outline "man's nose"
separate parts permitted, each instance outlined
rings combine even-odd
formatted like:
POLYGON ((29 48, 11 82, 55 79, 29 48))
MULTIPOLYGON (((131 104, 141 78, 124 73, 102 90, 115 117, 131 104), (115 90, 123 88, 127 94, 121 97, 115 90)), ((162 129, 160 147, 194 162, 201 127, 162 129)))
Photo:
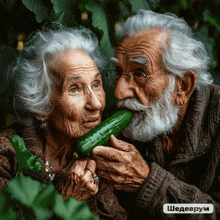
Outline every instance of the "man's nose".
POLYGON ((134 98, 135 94, 134 96, 133 86, 134 87, 130 82, 129 78, 125 75, 122 75, 119 79, 116 85, 114 95, 115 93, 115 97, 119 100, 122 100, 126 98, 134 98))

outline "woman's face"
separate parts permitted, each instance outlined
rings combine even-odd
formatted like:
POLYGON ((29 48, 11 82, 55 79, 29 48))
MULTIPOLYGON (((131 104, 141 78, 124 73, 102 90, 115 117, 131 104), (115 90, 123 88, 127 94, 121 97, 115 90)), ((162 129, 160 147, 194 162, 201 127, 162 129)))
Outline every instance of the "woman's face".
POLYGON ((70 50, 58 55, 50 67, 50 71, 53 75, 55 79, 55 86, 52 92, 51 102, 54 108, 53 112, 48 117, 49 127, 56 135, 64 135, 64 137, 73 138, 78 138, 96 126, 101 122, 101 114, 105 106, 105 94, 103 88, 101 75, 95 63, 85 52, 77 50, 70 50))

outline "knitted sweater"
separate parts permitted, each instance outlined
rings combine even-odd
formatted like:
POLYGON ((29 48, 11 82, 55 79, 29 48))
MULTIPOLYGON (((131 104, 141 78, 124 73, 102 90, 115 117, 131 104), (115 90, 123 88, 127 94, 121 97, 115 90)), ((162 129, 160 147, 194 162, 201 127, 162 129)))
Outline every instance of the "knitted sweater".
POLYGON ((147 143, 142 143, 127 141, 131 143, 138 149, 142 156, 151 168, 150 174, 141 190, 136 193, 130 193, 121 191, 111 190, 107 187, 102 192, 100 188, 98 195, 90 201, 93 212, 96 212, 100 219, 129 219, 133 220, 138 219, 195 219, 220 219, 220 165, 219 161, 220 157, 220 87, 212 85, 201 89, 199 91, 195 90, 190 101, 188 110, 181 128, 180 137, 176 143, 178 150, 174 153, 170 154, 163 152, 162 148, 163 142, 162 136, 157 138, 151 142, 147 143), (187 214, 183 212, 179 214, 165 214, 163 211, 163 205, 167 203, 206 203, 213 204, 215 211, 211 214, 187 214), (123 209, 114 213, 114 209, 119 209, 113 199, 117 199, 123 209))
MULTIPOLYGON (((172 154, 164 153, 162 149, 163 141, 161 136, 151 142, 147 143, 143 143, 127 141, 132 143, 138 150, 151 168, 150 174, 141 190, 136 193, 131 193, 115 190, 104 182, 100 181, 98 194, 88 200, 91 211, 95 213, 102 220, 145 219, 220 219, 220 149, 220 87, 212 85, 194 92, 190 101, 188 110, 181 129, 181 136, 176 144, 178 147, 178 151, 172 154), (214 212, 210 214, 179 214, 165 214, 162 206, 166 203, 210 203, 214 205, 214 212)), ((18 125, 15 125, 0 132, 0 191, 15 176, 17 168, 17 160, 16 155, 8 139, 13 135, 17 134, 23 137, 27 148, 35 155, 39 156, 39 160, 45 167, 45 159, 43 155, 43 142, 35 128, 22 128, 18 125)), ((59 192, 67 179, 66 174, 69 168, 69 166, 57 174, 53 183, 59 192)), ((50 181, 46 172, 31 172, 27 171, 26 174, 45 183, 49 183, 50 181)))

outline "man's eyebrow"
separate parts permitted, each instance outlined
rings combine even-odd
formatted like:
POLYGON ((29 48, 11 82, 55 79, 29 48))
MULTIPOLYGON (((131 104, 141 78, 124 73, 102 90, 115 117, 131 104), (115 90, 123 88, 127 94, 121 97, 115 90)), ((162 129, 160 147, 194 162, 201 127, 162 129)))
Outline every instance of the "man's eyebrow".
POLYGON ((148 59, 144 57, 138 57, 131 59, 128 61, 133 62, 146 66, 147 68, 148 59))
POLYGON ((111 63, 119 63, 118 59, 114 57, 113 56, 110 60, 111 63))

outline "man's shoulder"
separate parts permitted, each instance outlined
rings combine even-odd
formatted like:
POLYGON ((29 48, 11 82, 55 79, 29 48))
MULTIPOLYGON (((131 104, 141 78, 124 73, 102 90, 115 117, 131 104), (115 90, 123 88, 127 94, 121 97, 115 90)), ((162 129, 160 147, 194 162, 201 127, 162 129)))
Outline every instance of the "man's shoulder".
POLYGON ((217 96, 220 96, 220 86, 218 85, 212 84, 206 87, 210 90, 211 93, 217 96))
MULTIPOLYGON (((217 112, 220 113, 220 86, 212 84, 213 85, 208 86, 209 92, 209 107, 213 112, 217 112)), ((220 114, 218 115, 216 116, 219 116, 220 114)))
POLYGON ((196 100, 204 104, 208 107, 209 110, 213 110, 218 111, 220 110, 220 86, 213 84, 209 85, 207 85, 202 87, 198 89, 196 93, 197 93, 197 98, 196 100), (212 107, 216 106, 215 107, 215 108, 212 107))

